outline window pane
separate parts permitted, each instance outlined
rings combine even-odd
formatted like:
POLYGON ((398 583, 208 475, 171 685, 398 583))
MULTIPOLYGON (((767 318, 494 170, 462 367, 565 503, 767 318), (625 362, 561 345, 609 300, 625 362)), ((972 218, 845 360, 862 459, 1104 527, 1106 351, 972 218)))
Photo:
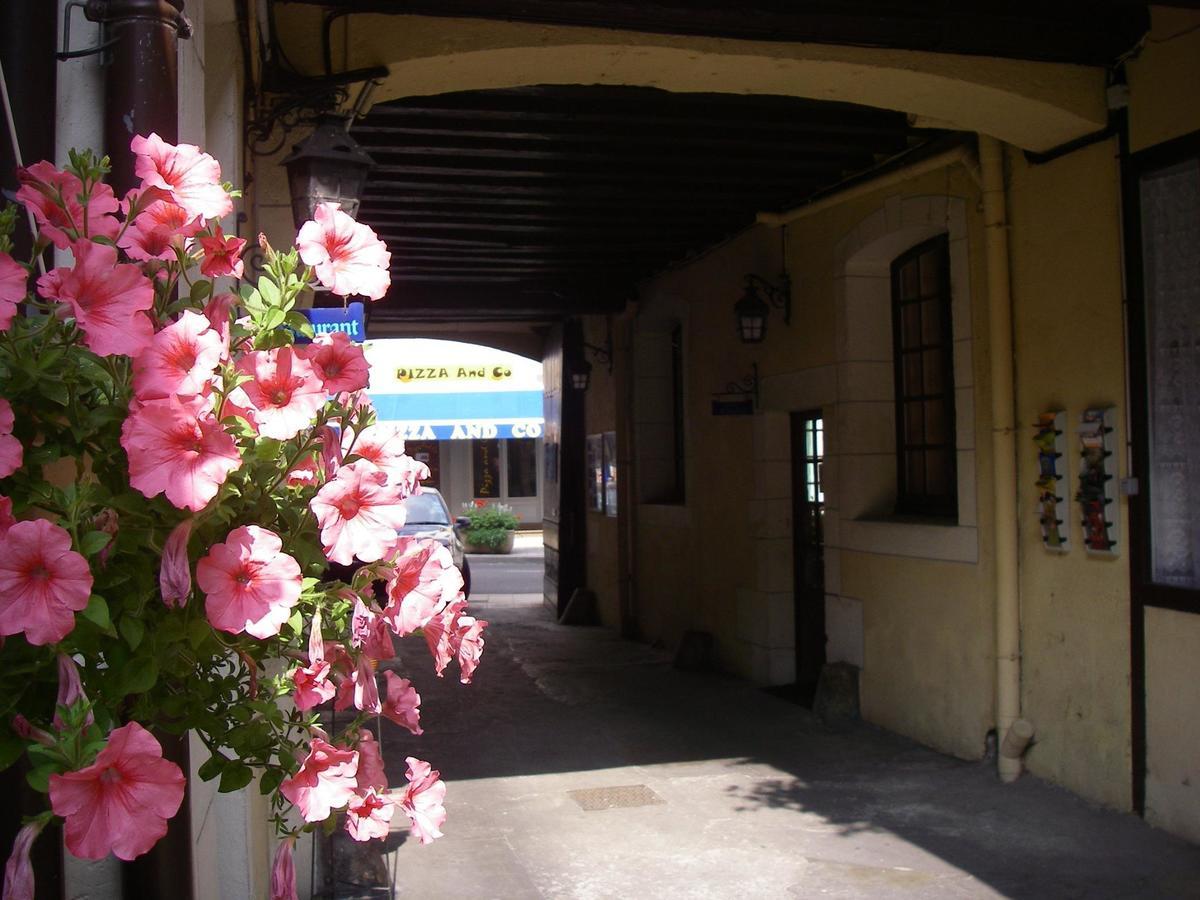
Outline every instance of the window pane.
POLYGON ((926 493, 924 460, 925 454, 921 451, 909 451, 906 456, 907 464, 907 477, 906 492, 910 495, 922 495, 926 493))
POLYGON ((508 497, 531 497, 537 495, 536 438, 507 439, 507 457, 508 497))
POLYGON ((941 262, 941 255, 935 251, 931 251, 922 255, 920 259, 920 292, 922 296, 936 295, 940 290, 941 262))
POLYGON ((939 394, 943 391, 944 359, 944 353, 940 350, 929 350, 922 355, 923 361, 923 381, 925 394, 939 394))
POLYGON ((945 342, 945 338, 942 329, 941 311, 940 307, 942 301, 938 298, 921 302, 921 322, 922 326, 921 341, 925 346, 937 346, 945 342))
POLYGON ((912 304, 906 304, 901 307, 902 337, 902 348, 914 348, 920 345, 921 336, 920 307, 916 302, 912 304))
POLYGON ((1200 160, 1192 160, 1142 178, 1141 194, 1147 328, 1146 345, 1148 372, 1151 577, 1155 583, 1182 588, 1200 588, 1200 479, 1194 476, 1200 469, 1200 319, 1200 187, 1200 160))
POLYGON ((902 389, 905 395, 922 394, 922 353, 918 352, 904 353, 903 376, 902 389))
POLYGON ((900 274, 900 281, 901 299, 915 298, 918 294, 919 286, 918 265, 916 260, 912 260, 904 265, 901 269, 900 274))
POLYGON ((925 421, 925 440, 927 444, 938 445, 948 443, 946 413, 945 402, 939 398, 927 401, 924 405, 925 421))
POLYGON ((473 494, 477 498, 500 498, 500 448, 499 441, 495 439, 472 441, 473 494))
POLYGON ((904 431, 905 443, 909 445, 920 445, 924 443, 924 412, 922 403, 917 401, 905 403, 905 427, 904 431))
POLYGON ((947 450, 930 450, 925 453, 926 469, 926 493, 931 497, 945 497, 952 496, 956 490, 955 479, 955 469, 951 461, 952 458, 947 450))

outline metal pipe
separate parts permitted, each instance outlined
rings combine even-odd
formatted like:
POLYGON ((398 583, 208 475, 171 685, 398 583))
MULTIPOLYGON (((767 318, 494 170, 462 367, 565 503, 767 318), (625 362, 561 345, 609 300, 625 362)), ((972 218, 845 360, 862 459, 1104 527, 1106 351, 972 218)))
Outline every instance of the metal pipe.
MULTIPOLYGON (((1020 714, 1020 622, 1018 572, 1018 529, 1013 332, 1003 148, 997 139, 980 134, 978 140, 983 196, 988 294, 993 466, 993 528, 995 555, 996 692, 995 697, 996 732, 1005 741, 1020 714)), ((1001 780, 1009 783, 1019 777, 1022 767, 1020 758, 998 754, 998 767, 1001 780)))
POLYGON ((183 12, 183 0, 89 0, 84 12, 89 20, 101 23, 106 30, 106 41, 113 41, 106 73, 104 142, 113 168, 108 181, 119 196, 138 183, 134 170, 134 157, 128 148, 132 137, 155 132, 167 142, 176 142, 178 133, 177 49, 179 38, 190 38, 191 26, 183 12))

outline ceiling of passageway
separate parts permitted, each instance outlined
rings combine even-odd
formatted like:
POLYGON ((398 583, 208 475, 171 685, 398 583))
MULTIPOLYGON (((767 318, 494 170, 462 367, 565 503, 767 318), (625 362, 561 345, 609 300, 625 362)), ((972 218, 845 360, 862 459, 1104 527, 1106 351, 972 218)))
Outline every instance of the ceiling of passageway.
POLYGON ((358 216, 385 239, 393 254, 393 292, 374 312, 379 318, 523 318, 612 308, 624 303, 636 281, 706 248, 753 222, 756 211, 787 208, 930 139, 931 132, 911 130, 903 113, 791 98, 669 93, 645 88, 550 86, 460 93, 407 99, 376 105, 351 131, 376 162, 358 216))

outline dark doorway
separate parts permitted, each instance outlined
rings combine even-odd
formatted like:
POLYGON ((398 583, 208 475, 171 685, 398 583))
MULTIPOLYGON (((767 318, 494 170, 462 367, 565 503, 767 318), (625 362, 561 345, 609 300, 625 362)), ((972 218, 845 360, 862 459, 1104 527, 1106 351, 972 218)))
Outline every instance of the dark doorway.
POLYGON ((560 615, 574 591, 585 584, 584 485, 584 428, 582 391, 572 388, 570 375, 572 363, 583 357, 582 336, 577 320, 570 320, 550 330, 546 340, 543 364, 544 376, 544 454, 543 528, 545 572, 544 577, 545 603, 560 615))
POLYGON ((823 418, 820 410, 791 413, 792 494, 795 624, 796 640, 796 701, 811 707, 825 657, 826 644, 824 598, 823 522, 824 500, 822 477, 824 450, 823 418))

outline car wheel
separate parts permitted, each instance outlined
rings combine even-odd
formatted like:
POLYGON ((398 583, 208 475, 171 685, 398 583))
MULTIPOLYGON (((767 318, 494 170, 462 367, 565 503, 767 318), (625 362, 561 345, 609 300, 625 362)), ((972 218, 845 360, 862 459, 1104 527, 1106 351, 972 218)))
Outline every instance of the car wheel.
POLYGON ((471 574, 468 560, 464 557, 461 567, 461 571, 463 578, 463 589, 464 597, 469 598, 471 591, 471 574))

